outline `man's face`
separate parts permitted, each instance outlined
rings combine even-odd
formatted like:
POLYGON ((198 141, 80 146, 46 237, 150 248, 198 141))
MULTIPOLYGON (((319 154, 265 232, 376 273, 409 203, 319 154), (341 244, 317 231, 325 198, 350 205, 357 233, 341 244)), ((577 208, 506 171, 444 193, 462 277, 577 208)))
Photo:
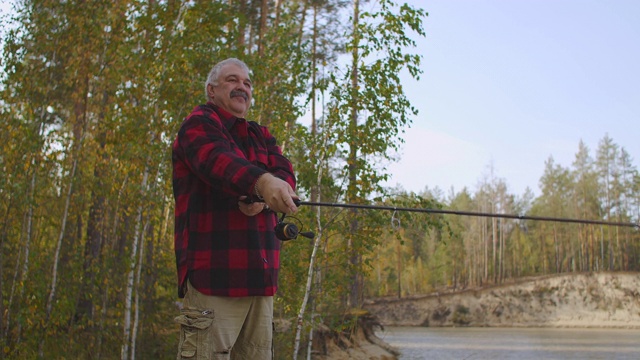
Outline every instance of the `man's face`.
POLYGON ((222 67, 217 82, 217 86, 209 85, 207 89, 209 96, 214 104, 234 115, 238 117, 244 117, 250 108, 252 97, 252 84, 248 73, 241 67, 235 64, 231 63, 222 67))

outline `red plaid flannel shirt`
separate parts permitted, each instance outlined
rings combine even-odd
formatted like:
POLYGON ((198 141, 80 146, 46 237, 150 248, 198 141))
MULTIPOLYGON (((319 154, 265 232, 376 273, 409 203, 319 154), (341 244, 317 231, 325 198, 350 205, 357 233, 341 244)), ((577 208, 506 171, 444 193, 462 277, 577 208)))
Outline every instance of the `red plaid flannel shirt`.
POLYGON ((286 181, 294 188, 296 182, 291 163, 284 156, 266 127, 236 117, 211 103, 196 107, 183 123, 173 144, 173 187, 175 202, 175 250, 178 274, 178 296, 184 297, 187 277, 197 290, 204 294, 220 296, 272 296, 276 293, 279 264, 280 241, 275 236, 274 229, 278 215, 269 211, 264 211, 255 216, 245 216, 237 206, 239 197, 253 194, 255 182, 263 174, 268 172, 286 181))

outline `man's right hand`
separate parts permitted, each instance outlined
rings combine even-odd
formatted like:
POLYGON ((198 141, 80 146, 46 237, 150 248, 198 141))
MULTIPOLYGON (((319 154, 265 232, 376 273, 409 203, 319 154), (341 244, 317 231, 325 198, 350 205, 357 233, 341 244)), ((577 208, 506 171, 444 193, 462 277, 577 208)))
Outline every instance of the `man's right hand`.
POLYGON ((274 211, 288 214, 297 212, 297 207, 294 202, 294 199, 299 199, 289 184, 285 181, 276 177, 269 173, 265 173, 264 175, 260 176, 255 185, 259 194, 262 196, 264 202, 274 211))

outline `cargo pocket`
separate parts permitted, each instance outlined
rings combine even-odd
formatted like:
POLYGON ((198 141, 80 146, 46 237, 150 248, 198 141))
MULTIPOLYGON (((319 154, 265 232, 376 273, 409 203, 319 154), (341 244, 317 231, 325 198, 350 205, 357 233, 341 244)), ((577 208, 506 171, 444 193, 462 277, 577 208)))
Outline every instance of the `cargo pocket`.
POLYGON ((181 315, 177 316, 174 321, 181 325, 180 339, 177 359, 184 359, 207 360, 212 359, 213 352, 212 343, 213 338, 211 332, 211 327, 214 317, 213 311, 209 310, 201 310, 189 308, 185 308, 181 310, 181 315))

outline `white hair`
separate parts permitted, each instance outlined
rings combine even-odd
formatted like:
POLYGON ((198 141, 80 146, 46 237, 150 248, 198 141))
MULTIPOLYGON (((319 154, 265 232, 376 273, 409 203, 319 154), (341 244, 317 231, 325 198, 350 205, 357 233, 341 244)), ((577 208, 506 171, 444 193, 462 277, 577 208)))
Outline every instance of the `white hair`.
POLYGON ((229 64, 234 64, 241 67, 248 73, 250 72, 249 67, 242 61, 236 58, 228 58, 221 61, 215 65, 213 67, 210 71, 208 75, 207 79, 205 83, 205 94, 207 101, 213 100, 208 96, 208 85, 216 86, 218 85, 219 77, 220 70, 225 66, 229 64))

